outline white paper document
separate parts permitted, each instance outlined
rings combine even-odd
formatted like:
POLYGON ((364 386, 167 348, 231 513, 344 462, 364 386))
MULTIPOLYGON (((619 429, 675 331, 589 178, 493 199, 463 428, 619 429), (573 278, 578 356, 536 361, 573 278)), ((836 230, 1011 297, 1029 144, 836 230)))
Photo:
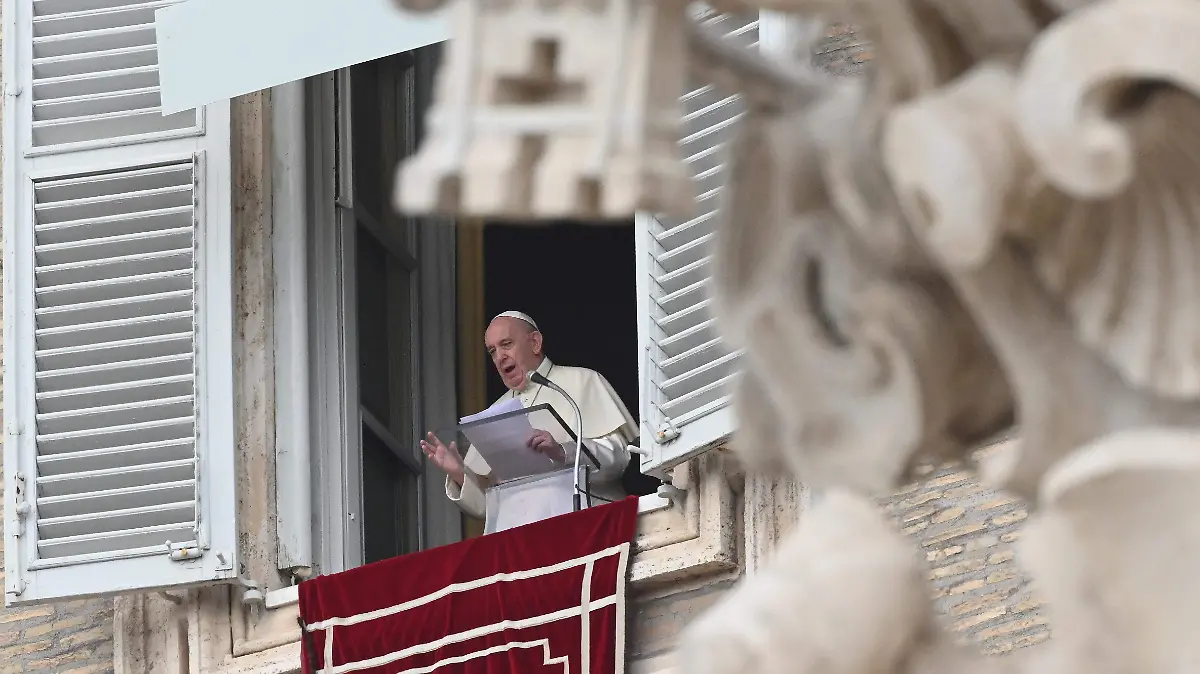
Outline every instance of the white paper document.
POLYGON ((563 467, 545 455, 534 451, 527 444, 534 431, 527 414, 519 414, 503 419, 486 422, 489 418, 524 409, 519 399, 511 399, 481 412, 461 419, 460 424, 485 421, 467 428, 462 428, 462 432, 491 468, 491 473, 494 479, 501 482, 528 476, 546 473, 563 467))

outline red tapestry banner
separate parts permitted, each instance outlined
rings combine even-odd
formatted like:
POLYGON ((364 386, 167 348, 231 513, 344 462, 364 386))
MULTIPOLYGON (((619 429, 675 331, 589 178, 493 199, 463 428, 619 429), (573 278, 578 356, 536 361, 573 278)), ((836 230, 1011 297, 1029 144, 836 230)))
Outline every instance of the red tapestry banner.
POLYGON ((637 498, 631 498, 516 528, 306 581, 299 586, 300 610, 305 632, 302 655, 305 674, 338 674, 354 672, 378 674, 624 674, 625 588, 631 545, 636 530, 637 498))

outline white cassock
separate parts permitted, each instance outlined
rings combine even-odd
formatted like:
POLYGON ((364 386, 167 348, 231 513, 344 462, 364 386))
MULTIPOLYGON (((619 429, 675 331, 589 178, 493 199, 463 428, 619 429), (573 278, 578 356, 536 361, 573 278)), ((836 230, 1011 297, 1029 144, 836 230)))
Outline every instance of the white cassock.
MULTIPOLYGON (((619 481, 630 457, 627 447, 637 436, 637 427, 626 407, 607 380, 591 369, 556 365, 545 357, 536 370, 567 391, 580 407, 583 419, 584 443, 600 463, 600 469, 590 471, 590 493, 603 499, 616 500, 626 497, 619 481)), ((461 487, 447 476, 445 488, 447 496, 465 512, 475 517, 490 519, 486 529, 498 531, 569 512, 572 508, 570 486, 564 493, 560 479, 556 489, 547 482, 544 488, 532 485, 506 496, 497 513, 489 511, 485 491, 490 485, 490 467, 473 446, 464 457, 465 477, 461 487)), ((574 432, 575 411, 562 395, 550 388, 528 381, 521 391, 509 391, 491 405, 494 406, 517 397, 525 408, 547 402, 574 432)), ((564 428, 547 429, 566 450, 565 469, 574 465, 575 444, 564 428)), ((580 458, 581 464, 589 463, 586 455, 580 458)))

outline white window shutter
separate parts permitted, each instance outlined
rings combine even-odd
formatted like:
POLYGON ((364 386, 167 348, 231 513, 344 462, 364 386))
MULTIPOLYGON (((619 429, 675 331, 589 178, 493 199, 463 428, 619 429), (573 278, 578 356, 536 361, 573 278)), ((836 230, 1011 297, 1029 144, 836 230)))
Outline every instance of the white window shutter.
POLYGON ((4 349, 5 586, 7 603, 27 603, 210 583, 237 576, 233 417, 230 139, 228 102, 169 116, 160 113, 154 11, 173 3, 160 0, 9 0, 4 11, 4 349))
MULTIPOLYGON (((640 214, 635 218, 638 269, 640 372, 642 388, 641 415, 642 427, 643 471, 656 475, 722 442, 734 429, 734 416, 730 405, 731 385, 739 359, 719 338, 710 306, 711 242, 714 234, 713 221, 722 178, 725 147, 743 110, 737 97, 702 82, 682 98, 685 120, 681 150, 694 178, 698 205, 691 219, 680 220, 652 214, 640 214)), ((749 49, 758 49, 759 17, 721 14, 708 10, 700 14, 706 27, 732 42, 749 49)))

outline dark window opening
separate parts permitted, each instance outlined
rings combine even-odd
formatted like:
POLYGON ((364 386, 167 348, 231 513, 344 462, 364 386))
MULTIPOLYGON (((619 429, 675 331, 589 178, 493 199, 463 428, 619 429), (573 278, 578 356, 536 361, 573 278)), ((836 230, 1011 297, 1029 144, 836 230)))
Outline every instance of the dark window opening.
MULTIPOLYGON (((634 224, 561 223, 536 226, 489 223, 484 229, 484 299, 485 321, 505 310, 520 310, 535 318, 544 337, 546 355, 555 363, 590 368, 602 374, 611 384, 636 420, 640 417, 634 224)), ((624 479, 626 491, 633 494, 651 494, 660 482, 640 474, 638 457, 633 456, 624 479)), ((503 395, 506 389, 488 359, 487 391, 489 402, 503 395)), ((483 350, 483 335, 473 336, 483 350)))

